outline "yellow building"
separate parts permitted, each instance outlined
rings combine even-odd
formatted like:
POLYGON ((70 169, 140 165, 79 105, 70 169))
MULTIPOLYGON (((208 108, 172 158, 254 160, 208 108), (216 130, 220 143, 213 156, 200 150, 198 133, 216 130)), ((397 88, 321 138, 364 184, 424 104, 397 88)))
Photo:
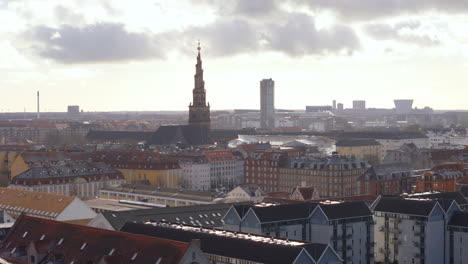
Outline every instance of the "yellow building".
POLYGON ((379 164, 383 161, 384 153, 383 148, 381 144, 375 140, 371 139, 347 139, 345 140, 340 140, 336 142, 336 151, 341 155, 349 156, 353 156, 358 159, 367 161, 371 165, 379 164))
POLYGON ((18 151, 13 151, 4 150, 0 151, 0 186, 7 186, 10 178, 12 165, 17 158, 20 152, 18 151))
POLYGON ((182 181, 182 170, 177 161, 165 155, 152 152, 96 152, 92 154, 92 160, 96 162, 103 162, 110 165, 123 174, 128 183, 139 184, 147 184, 167 188, 180 188, 182 181))

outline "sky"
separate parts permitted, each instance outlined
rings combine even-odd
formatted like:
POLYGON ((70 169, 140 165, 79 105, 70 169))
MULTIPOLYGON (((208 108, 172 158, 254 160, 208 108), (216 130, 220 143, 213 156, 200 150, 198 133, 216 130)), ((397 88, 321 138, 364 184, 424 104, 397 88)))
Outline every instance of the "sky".
POLYGON ((345 107, 351 107, 352 100, 367 100, 367 107, 393 108, 393 99, 414 99, 414 106, 420 108, 427 106, 444 110, 468 109, 468 0, 221 0, 66 0, 0 0, 0 88, 1 92, 0 112, 36 111, 36 90, 41 92, 41 111, 66 111, 67 105, 79 105, 85 111, 137 111, 186 110, 191 100, 195 70, 197 41, 201 41, 207 98, 213 110, 259 108, 259 81, 264 78, 273 78, 275 82, 275 106, 279 109, 305 109, 305 105, 331 105, 332 100, 343 103, 345 107))

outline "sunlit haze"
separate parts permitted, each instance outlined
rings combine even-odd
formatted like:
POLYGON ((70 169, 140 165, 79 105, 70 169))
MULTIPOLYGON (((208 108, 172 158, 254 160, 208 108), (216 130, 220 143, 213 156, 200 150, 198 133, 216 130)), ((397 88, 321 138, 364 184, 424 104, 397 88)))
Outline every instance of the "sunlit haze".
POLYGON ((131 111, 186 110, 191 100, 196 59, 196 45, 200 39, 208 100, 213 110, 228 109, 260 109, 259 81, 269 77, 275 80, 275 104, 277 109, 304 109, 306 105, 330 105, 332 100, 344 103, 345 108, 351 107, 352 100, 365 100, 369 108, 393 108, 393 99, 414 99, 414 106, 448 110, 467 109, 466 98, 468 94, 468 0, 406 0, 340 0, 336 1, 318 0, 237 0, 233 1, 205 0, 162 1, 156 0, 123 1, 95 0, 58 1, 50 0, 5 0, 0 2, 0 86, 3 94, 0 112, 35 112, 36 90, 41 92, 41 111, 66 111, 67 105, 78 105, 85 111, 131 111))

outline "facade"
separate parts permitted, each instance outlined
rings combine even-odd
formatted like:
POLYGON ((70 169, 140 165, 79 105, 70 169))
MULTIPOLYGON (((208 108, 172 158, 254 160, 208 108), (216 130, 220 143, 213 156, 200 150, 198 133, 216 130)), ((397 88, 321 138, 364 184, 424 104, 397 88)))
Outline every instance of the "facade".
POLYGON ((350 202, 346 203, 327 204, 311 203, 301 203, 262 207, 256 206, 234 205, 224 217, 224 229, 230 231, 269 236, 292 240, 309 241, 314 243, 329 244, 345 263, 373 263, 373 226, 372 213, 364 202, 350 202))
POLYGON ((122 174, 118 171, 109 166, 102 163, 87 163, 89 162, 74 163, 70 162, 68 165, 64 165, 43 167, 33 167, 17 175, 13 178, 8 186, 10 188, 47 193, 52 193, 70 196, 77 196, 81 198, 92 198, 98 196, 100 189, 107 186, 124 184, 126 181, 122 174))
POLYGON ((438 191, 439 192, 452 192, 456 190, 456 185, 458 181, 462 179, 464 175, 463 171, 458 170, 454 169, 440 169, 438 170, 434 170, 423 173, 422 178, 416 181, 416 192, 438 191))
POLYGON ((432 168, 433 164, 430 153, 422 150, 412 143, 403 144, 403 145, 397 149, 391 150, 387 150, 384 158, 383 163, 406 163, 411 164, 412 168, 416 170, 432 168))
POLYGON ((210 182, 212 190, 219 189, 225 189, 229 191, 236 187, 244 182, 244 178, 243 171, 239 169, 239 163, 243 163, 243 160, 239 159, 233 155, 232 151, 228 150, 215 150, 211 151, 206 151, 203 153, 207 160, 210 165, 210 182))
POLYGON ((336 153, 331 156, 320 159, 288 159, 286 166, 281 166, 278 170, 278 187, 277 191, 289 192, 293 187, 300 186, 311 186, 317 189, 319 196, 323 198, 334 197, 339 197, 356 195, 357 191, 356 185, 356 181, 369 166, 367 162, 350 157, 341 156, 336 153))
POLYGON ((200 125, 210 127, 210 105, 206 103, 206 95, 205 84, 203 76, 203 72, 201 56, 200 52, 201 48, 199 42, 198 47, 198 52, 196 68, 196 72, 194 76, 193 103, 190 104, 189 109, 189 125, 200 125))
POLYGON ((361 175, 357 180, 357 191, 359 195, 373 195, 377 196, 382 195, 396 195, 404 193, 409 193, 413 192, 413 187, 418 177, 414 176, 410 164, 404 163, 389 163, 387 164, 381 164, 372 166, 361 175))
POLYGON ((259 186, 263 191, 270 192, 278 191, 279 170, 280 166, 285 165, 288 157, 288 153, 284 152, 276 151, 273 150, 269 151, 257 151, 250 154, 246 159, 244 164, 245 172, 245 184, 253 184, 259 186))
POLYGON ((173 189, 163 188, 147 185, 137 185, 125 184, 118 186, 108 186, 99 190, 99 197, 104 199, 125 200, 149 203, 156 207, 157 206, 163 207, 168 206, 183 206, 188 205, 209 204, 214 203, 214 199, 209 192, 192 191, 181 189, 173 189))
POLYGON ((148 223, 144 224, 134 223, 127 223, 122 229, 122 231, 136 234, 143 234, 148 236, 184 242, 185 241, 199 240, 201 243, 201 248, 211 263, 216 264, 240 263, 245 264, 284 264, 288 263, 295 264, 334 264, 343 263, 338 255, 331 247, 326 244, 318 243, 305 243, 301 241, 293 241, 249 234, 232 232, 195 227, 165 224, 163 223, 148 223))
POLYGON ((210 191, 210 164, 204 156, 196 156, 174 156, 175 159, 177 159, 182 170, 182 187, 189 190, 198 191, 210 191))
POLYGON ((275 128, 275 116, 274 93, 274 82, 271 78, 269 79, 263 79, 260 83, 260 94, 261 124, 261 129, 271 129, 275 128))
POLYGON ((466 250, 468 247, 468 212, 455 212, 448 223, 448 250, 447 259, 446 263, 450 264, 461 263, 465 263, 468 259, 468 251, 466 250))
POLYGON ((205 264, 209 263, 204 254, 201 250, 198 243, 186 243, 134 234, 119 232, 79 225, 71 224, 27 216, 21 216, 15 225, 7 236, 0 251, 1 258, 14 263, 130 263, 187 264, 196 263, 205 264))
POLYGON ((367 161, 368 163, 372 165, 381 163, 384 157, 383 149, 381 144, 375 140, 371 139, 349 139, 347 140, 340 140, 336 142, 336 151, 341 155, 350 156, 354 156, 355 158, 367 161))
POLYGON ((442 207, 439 201, 426 199, 420 200, 395 197, 379 197, 370 208, 374 211, 375 229, 375 261, 385 263, 418 263, 434 264, 445 263, 444 253, 446 249, 446 241, 445 236, 446 224, 450 218, 452 213, 460 210, 456 202, 450 200, 447 207, 442 207))
POLYGON ((122 173, 128 183, 135 184, 147 184, 164 188, 180 188, 182 183, 182 170, 176 160, 166 155, 154 152, 128 152, 106 151, 104 152, 93 152, 91 155, 91 159, 96 162, 102 162, 109 165, 122 173))
POLYGON ((0 209, 3 210, 13 217, 16 218, 23 214, 36 217, 61 221, 68 221, 84 219, 93 219, 96 215, 85 203, 78 198, 70 196, 52 194, 20 190, 0 187, 0 209))

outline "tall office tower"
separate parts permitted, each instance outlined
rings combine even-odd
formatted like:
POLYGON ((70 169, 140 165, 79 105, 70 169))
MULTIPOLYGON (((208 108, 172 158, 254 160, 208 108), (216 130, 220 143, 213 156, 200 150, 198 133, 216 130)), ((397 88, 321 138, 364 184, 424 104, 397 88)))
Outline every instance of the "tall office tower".
POLYGON ((189 106, 189 125, 201 125, 205 126, 210 127, 210 105, 206 103, 206 94, 205 85, 203 77, 203 72, 201 56, 200 52, 201 48, 199 42, 197 48, 198 52, 196 68, 196 72, 194 76, 194 83, 195 81, 193 92, 193 102, 189 106))
POLYGON ((333 100, 333 104, 332 107, 333 105, 333 110, 336 110, 336 100, 333 100))
POLYGON ((263 79, 260 83, 260 94, 261 116, 261 128, 266 129, 273 129, 275 126, 275 117, 274 94, 274 82, 271 78, 269 79, 263 79))
POLYGON ((337 106, 337 110, 342 111, 344 110, 344 106, 343 103, 338 103, 337 106))
POLYGON ((365 110, 366 108, 366 101, 364 100, 354 100, 353 103, 353 109, 356 110, 365 110))

